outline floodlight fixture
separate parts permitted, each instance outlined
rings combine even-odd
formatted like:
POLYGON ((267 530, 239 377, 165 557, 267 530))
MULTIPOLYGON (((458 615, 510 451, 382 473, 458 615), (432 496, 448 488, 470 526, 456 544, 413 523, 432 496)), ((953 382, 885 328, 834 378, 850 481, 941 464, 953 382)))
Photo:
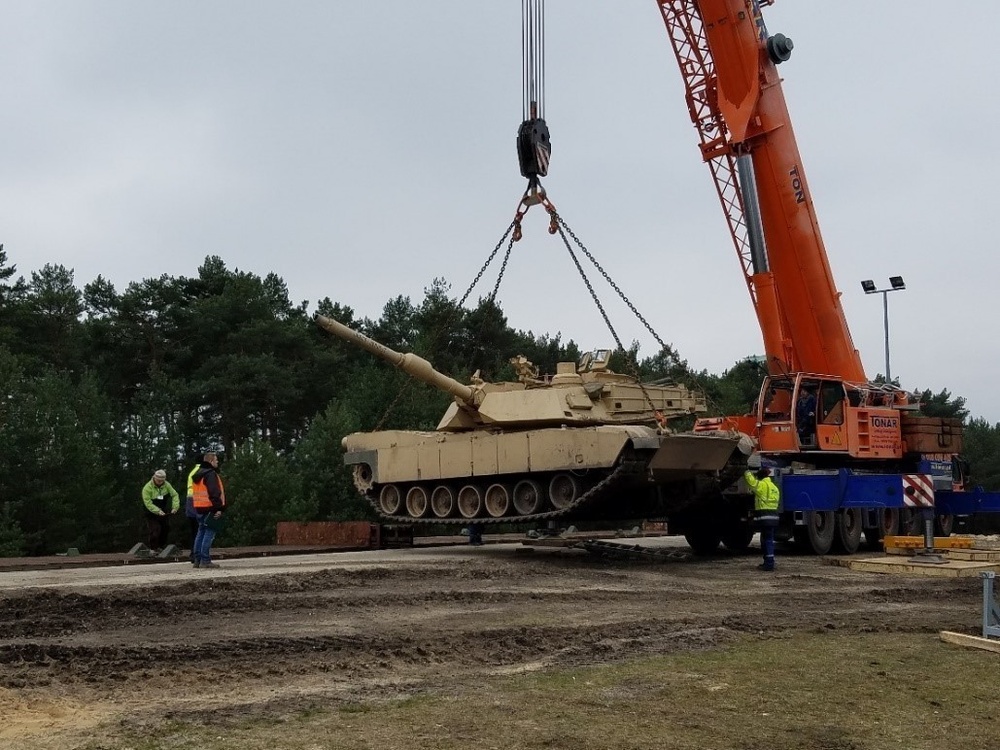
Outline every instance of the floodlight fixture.
POLYGON ((898 290, 905 289, 905 284, 901 276, 893 276, 889 278, 890 284, 893 290, 898 290))
POLYGON ((870 294, 875 293, 877 289, 874 281, 869 279, 861 281, 862 288, 866 294, 870 294))

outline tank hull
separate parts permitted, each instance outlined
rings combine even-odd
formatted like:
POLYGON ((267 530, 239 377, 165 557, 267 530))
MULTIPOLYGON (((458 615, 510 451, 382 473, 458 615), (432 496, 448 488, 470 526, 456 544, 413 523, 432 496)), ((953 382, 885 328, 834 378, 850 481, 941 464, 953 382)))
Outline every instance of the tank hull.
POLYGON ((352 467, 355 485, 382 518, 394 521, 456 524, 533 522, 556 519, 629 518, 666 513, 695 501, 700 494, 720 491, 715 482, 731 462, 743 463, 736 438, 719 436, 684 438, 660 434, 653 428, 640 425, 605 425, 590 427, 558 427, 499 432, 475 431, 454 433, 444 432, 390 431, 351 434, 344 438, 345 463, 352 467), (654 476, 653 463, 660 467, 654 476))

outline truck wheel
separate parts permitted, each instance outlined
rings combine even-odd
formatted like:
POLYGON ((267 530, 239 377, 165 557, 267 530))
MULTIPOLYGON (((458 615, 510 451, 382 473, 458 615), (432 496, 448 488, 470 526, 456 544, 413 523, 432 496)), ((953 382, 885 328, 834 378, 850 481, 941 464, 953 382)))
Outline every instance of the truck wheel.
POLYGON ((833 548, 838 552, 845 554, 853 554, 857 552, 860 546, 863 527, 862 511, 858 508, 843 508, 835 514, 835 531, 833 543, 833 548))
POLYGON ((800 533, 798 526, 796 530, 796 540, 800 542, 806 551, 819 555, 824 555, 829 553, 834 539, 835 531, 834 515, 833 511, 807 511, 805 515, 805 525, 800 533))
POLYGON ((726 549, 736 554, 742 554, 746 552, 754 535, 754 529, 748 524, 735 522, 731 525, 726 527, 721 534, 721 542, 726 549))
POLYGON ((696 556, 708 556, 713 554, 717 551, 721 538, 720 532, 706 524, 690 530, 685 533, 685 539, 696 556))
POLYGON ((883 548, 882 540, 887 536, 893 536, 899 534, 900 522, 900 513, 898 508, 885 508, 877 510, 878 526, 864 530, 866 547, 872 550, 879 551, 883 548))
POLYGON ((954 529, 955 517, 949 514, 935 515, 934 532, 935 536, 947 537, 951 535, 954 529))

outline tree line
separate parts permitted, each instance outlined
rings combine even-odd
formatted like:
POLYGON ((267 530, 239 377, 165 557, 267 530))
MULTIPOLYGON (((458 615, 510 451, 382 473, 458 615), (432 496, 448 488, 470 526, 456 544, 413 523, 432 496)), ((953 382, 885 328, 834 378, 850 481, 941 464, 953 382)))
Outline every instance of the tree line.
MULTIPOLYGON (((272 544, 279 520, 342 520, 371 518, 368 504, 357 495, 342 459, 341 438, 351 432, 375 429, 433 429, 448 403, 448 396, 408 379, 404 374, 316 327, 307 302, 292 303, 285 282, 273 272, 263 277, 228 267, 220 257, 208 256, 192 277, 161 277, 132 282, 121 292, 102 276, 79 288, 70 269, 50 263, 24 278, 0 245, 0 556, 51 554, 74 546, 83 552, 125 550, 142 538, 140 490, 159 467, 183 496, 187 472, 205 450, 219 451, 231 508, 226 544, 272 544)), ((350 307, 323 298, 314 310, 354 327, 394 349, 416 352, 461 381, 477 369, 486 380, 514 379, 509 357, 521 353, 549 374, 559 361, 577 361, 581 352, 574 341, 510 328, 501 308, 488 296, 472 307, 460 306, 444 279, 435 279, 417 303, 402 295, 386 301, 379 319, 358 318, 350 307)), ((694 371, 670 348, 644 358, 635 344, 614 356, 613 369, 649 378, 670 378, 705 391, 714 414, 745 413, 757 396, 763 372, 753 360, 740 361, 720 375, 694 371)), ((966 422, 966 452, 980 485, 1000 489, 1000 426, 970 418, 963 398, 927 391, 922 396, 928 415, 959 416, 966 422)))

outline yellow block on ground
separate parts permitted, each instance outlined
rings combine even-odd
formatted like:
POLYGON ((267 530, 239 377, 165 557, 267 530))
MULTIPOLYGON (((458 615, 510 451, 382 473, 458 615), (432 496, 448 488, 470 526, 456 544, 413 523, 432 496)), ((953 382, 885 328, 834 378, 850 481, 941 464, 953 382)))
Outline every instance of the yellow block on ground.
MULTIPOLYGON (((888 552, 892 549, 898 549, 909 550, 924 548, 924 536, 912 536, 890 535, 883 538, 884 549, 888 552)), ((933 537, 933 543, 934 549, 972 549, 976 541, 969 537, 933 537)))

